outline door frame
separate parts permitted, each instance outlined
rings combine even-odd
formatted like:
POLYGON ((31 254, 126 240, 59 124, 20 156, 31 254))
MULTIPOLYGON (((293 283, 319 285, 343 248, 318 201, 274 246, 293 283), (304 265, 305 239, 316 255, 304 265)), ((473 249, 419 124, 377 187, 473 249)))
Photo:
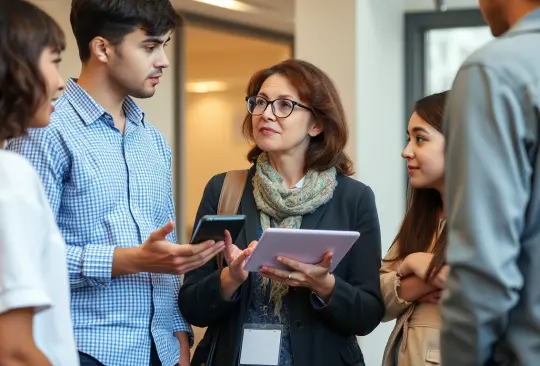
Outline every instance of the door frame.
POLYGON ((174 140, 173 163, 173 188, 176 211, 176 224, 177 235, 180 243, 186 242, 187 232, 185 223, 186 219, 185 196, 187 175, 185 164, 186 143, 185 138, 185 115, 186 105, 185 82, 185 70, 186 58, 185 47, 186 27, 195 26, 246 36, 283 43, 289 44, 291 48, 291 55, 294 55, 294 35, 265 29, 228 21, 177 9, 180 20, 180 24, 175 33, 174 41, 174 56, 175 62, 173 66, 174 80, 174 93, 176 102, 174 106, 174 121, 173 132, 174 140))

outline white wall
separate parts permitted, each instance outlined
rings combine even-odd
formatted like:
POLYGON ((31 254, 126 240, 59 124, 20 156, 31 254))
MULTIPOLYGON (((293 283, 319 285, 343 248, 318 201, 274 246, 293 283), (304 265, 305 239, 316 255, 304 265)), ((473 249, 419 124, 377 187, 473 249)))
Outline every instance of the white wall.
MULTIPOLYGON (((356 104, 357 116, 356 142, 357 146, 357 163, 360 179, 372 187, 376 195, 382 234, 382 255, 385 255, 393 240, 404 214, 405 204, 405 163, 400 155, 405 143, 405 122, 403 118, 404 102, 403 45, 403 11, 400 0, 357 0, 356 5, 356 46, 357 74, 356 78, 357 92, 356 104)), ((366 365, 372 366, 380 365, 386 342, 395 322, 381 324, 373 333, 361 340, 361 344, 366 360, 366 365)))
POLYGON ((65 51, 62 56, 62 62, 60 66, 60 71, 66 82, 68 77, 77 77, 80 71, 81 63, 79 59, 76 41, 73 35, 69 19, 70 9, 70 1, 66 0, 31 0, 29 1, 40 7, 46 12, 58 23, 65 33, 67 43, 65 51))
MULTIPOLYGON (((329 74, 336 83, 341 95, 352 132, 349 150, 354 158, 357 172, 356 178, 369 185, 375 192, 382 234, 382 254, 386 253, 390 245, 404 214, 405 192, 405 165, 400 156, 405 140, 403 113, 403 15, 404 9, 402 0, 342 0, 338 2, 330 2, 326 0, 296 0, 296 22, 295 37, 296 57, 313 62, 329 74)), ((359 340, 367 366, 380 366, 384 347, 394 323, 382 324, 370 335, 359 340)))
POLYGON ((333 2, 322 0, 295 0, 296 4, 295 43, 295 57, 311 62, 325 71, 334 81, 340 94, 350 129, 350 139, 346 149, 349 155, 355 160, 356 148, 355 134, 356 126, 356 84, 354 80, 357 71, 355 66, 356 58, 354 54, 356 35, 354 29, 356 16, 354 11, 355 7, 355 0, 343 0, 333 2))

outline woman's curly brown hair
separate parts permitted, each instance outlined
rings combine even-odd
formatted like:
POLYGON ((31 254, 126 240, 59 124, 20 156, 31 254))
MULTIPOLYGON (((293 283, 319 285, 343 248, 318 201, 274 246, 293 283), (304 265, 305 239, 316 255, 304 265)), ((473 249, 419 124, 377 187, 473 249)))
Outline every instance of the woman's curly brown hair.
POLYGON ((28 126, 42 103, 46 100, 48 92, 46 83, 39 67, 41 55, 45 49, 49 47, 56 52, 62 52, 65 47, 65 39, 63 31, 51 17, 37 7, 23 0, 15 0, 7 1, 1 0, 0 5, 0 141, 24 135, 27 131, 28 126))

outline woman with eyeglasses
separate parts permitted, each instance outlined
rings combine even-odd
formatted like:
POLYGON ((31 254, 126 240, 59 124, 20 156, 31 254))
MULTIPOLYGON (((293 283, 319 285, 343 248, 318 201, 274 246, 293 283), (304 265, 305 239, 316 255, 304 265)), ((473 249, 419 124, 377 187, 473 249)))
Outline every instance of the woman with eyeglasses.
MULTIPOLYGON (((254 74, 247 88, 247 113, 243 126, 245 135, 253 145, 247 159, 252 163, 237 214, 246 215, 246 226, 233 245, 229 235, 224 253, 225 266, 220 270, 219 258, 186 274, 179 296, 179 305, 183 315, 193 325, 208 328, 193 357, 192 366, 234 366, 244 364, 242 360, 246 353, 259 360, 274 354, 279 361, 273 365, 286 366, 364 365, 363 356, 356 337, 369 334, 379 324, 384 312, 378 272, 381 264, 380 229, 373 191, 369 187, 349 177, 353 174, 352 162, 344 151, 348 138, 347 124, 340 98, 331 79, 314 65, 300 60, 288 60, 254 74), (257 273, 249 273, 242 269, 262 233, 269 227, 358 231, 361 236, 333 273, 328 273, 333 254, 328 252, 318 265, 302 263, 286 258, 281 259, 287 270, 264 267, 257 273), (244 339, 244 328, 252 326, 281 329, 280 341, 275 344, 259 333, 252 339, 244 339), (256 346, 250 344, 254 338, 260 341, 256 346)), ((225 173, 212 178, 206 187, 195 221, 206 215, 216 214, 225 173)))

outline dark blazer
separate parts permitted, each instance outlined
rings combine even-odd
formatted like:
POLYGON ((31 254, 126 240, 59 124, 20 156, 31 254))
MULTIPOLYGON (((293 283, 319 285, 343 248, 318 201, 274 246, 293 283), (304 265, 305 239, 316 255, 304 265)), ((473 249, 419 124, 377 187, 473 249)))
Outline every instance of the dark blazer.
MULTIPOLYGON (((364 365, 363 356, 356 337, 366 335, 375 329, 384 315, 384 306, 380 290, 379 270, 381 263, 381 243, 379 222, 373 192, 368 186, 339 174, 337 187, 331 200, 314 212, 303 217, 302 229, 353 230, 361 232, 361 236, 337 267, 334 273, 336 280, 335 289, 327 306, 321 306, 307 288, 291 288, 289 306, 293 358, 295 366, 317 366, 364 365)), ((187 273, 179 295, 179 307, 185 319, 195 326, 208 328, 193 356, 192 366, 236 366, 241 344, 242 329, 250 301, 251 277, 241 286, 231 301, 225 301, 221 295, 220 273, 215 259, 202 267, 187 273), (212 339, 216 336, 215 351, 211 352, 212 339), (205 363, 212 352, 212 365, 205 363)), ((243 249, 252 241, 257 239, 260 217, 254 200, 252 180, 255 169, 251 168, 238 212, 246 216, 246 226, 234 244, 243 249)), ((196 218, 197 222, 203 215, 216 214, 219 198, 225 175, 221 174, 212 178, 207 185, 196 218)))

